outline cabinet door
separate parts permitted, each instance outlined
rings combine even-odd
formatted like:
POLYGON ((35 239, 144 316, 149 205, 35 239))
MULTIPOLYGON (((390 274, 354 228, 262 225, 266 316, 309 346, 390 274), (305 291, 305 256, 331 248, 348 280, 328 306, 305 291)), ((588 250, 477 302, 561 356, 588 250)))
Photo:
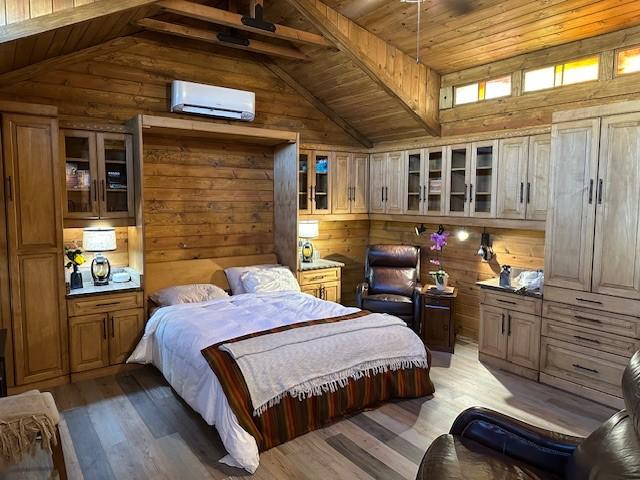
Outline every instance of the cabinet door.
POLYGON ((528 368, 538 370, 539 366, 540 339, 541 331, 541 321, 540 317, 534 315, 509 311, 507 320, 507 335, 508 341, 507 360, 515 364, 528 368))
POLYGON ((325 300, 334 302, 339 303, 341 295, 340 288, 340 283, 327 283, 322 285, 323 289, 322 290, 322 298, 325 300))
POLYGON ((427 304, 423 305, 422 318, 422 339, 427 346, 435 350, 451 350, 450 340, 451 330, 453 327, 452 322, 453 322, 451 309, 443 305, 431 305, 427 304))
POLYGON ((546 220, 547 209, 549 198, 549 174, 551 150, 551 140, 550 135, 536 135, 529 138, 529 155, 527 179, 526 192, 526 219, 531 220, 546 220))
POLYGON ((7 224, 12 320, 14 334, 15 376, 17 385, 54 378, 68 373, 67 326, 64 299, 64 280, 62 243, 61 170, 58 158, 59 151, 57 121, 52 119, 32 116, 3 114, 2 126, 7 224))
POLYGON ((312 157, 313 165, 312 200, 312 214, 331 214, 331 181, 332 155, 328 152, 314 152, 312 157))
POLYGON ((603 117, 601 127, 600 154, 597 185, 594 198, 596 202, 596 222, 594 248, 592 292, 635 299, 640 299, 640 113, 603 117))
POLYGON ((552 125, 550 178, 549 185, 550 192, 545 235, 545 284, 553 286, 585 291, 591 291, 591 281, 595 219, 595 193, 598 159, 600 119, 590 119, 556 124, 552 125))
POLYGON ((423 186, 424 214, 442 216, 445 212, 445 173, 447 169, 445 147, 433 147, 425 150, 426 162, 424 169, 425 171, 425 182, 423 186))
POLYGON ((143 332, 144 326, 144 309, 130 309, 109 313, 109 357, 111 365, 123 363, 134 349, 143 332))
POLYGON ((299 214, 312 214, 311 199, 311 191, 313 170, 311 160, 311 152, 302 150, 299 152, 298 165, 298 192, 299 214))
POLYGON ((386 171, 385 200, 385 213, 392 214, 402 214, 404 206, 404 171, 405 157, 404 152, 393 152, 388 154, 387 159, 386 171))
POLYGON ((335 153, 331 174, 332 176, 332 212, 335 214, 346 214, 350 213, 351 196, 352 192, 351 188, 350 175, 351 154, 340 152, 335 153))
POLYGON ((65 185, 64 218, 98 219, 99 215, 98 188, 98 168, 96 144, 96 136, 94 132, 75 130, 63 130, 60 136, 60 143, 65 170, 65 185))
POLYGON ((109 345, 107 339, 107 314, 97 314, 70 318, 70 368, 72 372, 79 372, 109 366, 109 345))
POLYGON ((351 213, 368 213, 369 185, 369 156, 366 154, 354 154, 351 161, 350 173, 352 190, 351 213))
POLYGON ((132 142, 132 135, 113 133, 96 133, 98 164, 100 178, 99 193, 100 217, 105 219, 116 218, 135 218, 134 205, 134 178, 132 142))
POLYGON ((474 142, 472 145, 471 171, 471 176, 469 188, 470 216, 479 217, 495 217, 496 213, 496 199, 498 160, 498 141, 492 140, 483 142, 474 142))
POLYGON ((507 310, 481 304, 480 309, 479 352, 506 360, 507 352, 507 334, 506 330, 507 310))
POLYGON ((470 145, 456 145, 447 148, 447 162, 448 170, 446 208, 446 214, 452 216, 469 216, 468 188, 470 181, 470 165, 471 149, 470 145))
POLYGON ((425 181, 424 177, 423 160, 424 159, 423 150, 415 150, 406 152, 406 158, 403 169, 405 177, 404 187, 404 213, 409 214, 422 214, 423 198, 422 194, 425 181))
POLYGON ((306 293, 313 296, 317 298, 321 298, 320 291, 320 289, 321 285, 305 285, 301 286, 301 293, 306 293))
POLYGON ((370 197, 369 208, 371 213, 385 213, 385 203, 384 199, 385 191, 386 154, 372 154, 370 161, 370 191, 369 189, 370 197))
POLYGON ((498 207, 497 218, 520 219, 524 219, 526 215, 526 210, 525 195, 527 171, 529 142, 528 137, 521 137, 500 140, 499 155, 498 180, 498 196, 497 201, 498 207))

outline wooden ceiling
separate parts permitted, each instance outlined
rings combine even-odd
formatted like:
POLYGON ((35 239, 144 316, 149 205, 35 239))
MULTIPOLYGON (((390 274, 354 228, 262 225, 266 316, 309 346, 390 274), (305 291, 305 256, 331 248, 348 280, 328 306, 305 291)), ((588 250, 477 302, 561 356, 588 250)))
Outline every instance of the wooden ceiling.
MULTIPOLYGON (((449 73, 525 53, 626 28, 640 24, 640 1, 633 0, 469 0, 475 8, 469 13, 459 15, 449 7, 447 0, 424 0, 421 4, 421 20, 420 50, 422 63, 441 73, 449 73)), ((416 17, 417 7, 415 3, 404 3, 399 0, 324 0, 328 6, 334 8, 366 29, 408 54, 416 56, 416 17)), ((288 24, 295 24, 301 16, 285 1, 275 1, 271 0, 268 12, 272 20, 288 24)))

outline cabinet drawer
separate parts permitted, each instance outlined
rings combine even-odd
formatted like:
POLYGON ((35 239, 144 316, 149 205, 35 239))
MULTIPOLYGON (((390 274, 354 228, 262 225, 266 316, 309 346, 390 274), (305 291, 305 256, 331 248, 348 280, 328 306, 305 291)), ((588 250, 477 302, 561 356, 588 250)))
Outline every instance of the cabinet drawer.
POLYGON ((301 286, 322 283, 331 282, 335 282, 340 280, 340 268, 328 268, 326 269, 313 270, 307 271, 303 271, 299 272, 299 282, 301 286))
POLYGON ((640 301, 629 299, 587 292, 583 292, 562 288, 550 286, 545 286, 544 291, 544 297, 545 301, 552 301, 592 309, 640 317, 640 301))
POLYGON ((597 352, 593 349, 579 346, 551 338, 543 337, 541 345, 541 372, 602 392, 619 397, 621 396, 621 379, 628 360, 624 357, 603 352, 597 352))
POLYGON ((614 354, 623 355, 630 358, 640 347, 640 341, 634 339, 597 331, 592 329, 568 324, 547 318, 543 318, 542 329, 542 335, 556 339, 614 354))
POLYGON ((550 302, 545 299, 543 305, 543 317, 579 327, 585 327, 602 332, 634 338, 640 338, 640 319, 614 313, 606 313, 594 310, 591 308, 578 307, 554 302, 550 302))
POLYGON ((522 295, 495 292, 493 291, 483 290, 481 296, 481 303, 487 305, 493 306, 523 313, 527 313, 535 315, 540 315, 541 311, 541 305, 542 301, 539 299, 522 295))
POLYGON ((142 292, 131 292, 127 293, 102 295, 67 300, 68 314, 71 317, 75 316, 114 311, 119 310, 143 307, 143 296, 142 292))

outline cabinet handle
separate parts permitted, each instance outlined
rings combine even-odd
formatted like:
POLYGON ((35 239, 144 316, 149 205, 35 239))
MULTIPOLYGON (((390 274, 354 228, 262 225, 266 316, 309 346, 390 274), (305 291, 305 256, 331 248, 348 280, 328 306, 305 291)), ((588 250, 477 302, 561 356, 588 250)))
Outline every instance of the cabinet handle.
POLYGON ((103 339, 107 340, 106 323, 106 317, 104 317, 103 320, 103 339))
POLYGON ((466 203, 467 201, 467 188, 468 186, 465 182, 464 187, 464 199, 463 203, 466 203))
POLYGON ((12 177, 10 176, 8 176, 6 182, 7 187, 7 192, 9 201, 13 201, 12 182, 12 177))
POLYGON ((113 305, 117 305, 121 303, 120 301, 116 301, 112 302, 108 302, 100 303, 95 304, 96 307, 109 306, 113 305))
POLYGON ((594 183, 593 179, 590 179, 589 186, 589 198, 588 203, 591 204, 592 204, 593 200, 593 189, 594 183))
POLYGON ((469 187, 469 202, 472 202, 473 200, 473 184, 470 184, 469 187))
POLYGON ((580 364, 573 364, 572 366, 577 369, 587 371, 592 373, 599 374, 599 371, 595 369, 590 368, 581 366, 580 364))
POLYGON ((508 314, 508 336, 511 336, 511 316, 512 315, 508 314))
POLYGON ((106 189, 105 180, 103 180, 101 181, 102 193, 102 201, 105 202, 106 200, 106 189))
POLYGON ((325 278, 324 274, 319 276, 315 276, 310 278, 311 281, 321 280, 325 278))
POLYGON ((603 324, 601 323, 603 322, 597 319, 594 319, 578 315, 574 315, 574 318, 578 320, 582 320, 591 322, 599 324, 603 324))
POLYGON ((501 334, 504 335, 505 331, 505 316, 503 312, 501 315, 501 334))
POLYGON ((598 204, 600 205, 602 204, 603 190, 603 179, 599 179, 598 188, 598 204))
POLYGON ((98 200, 98 195, 97 180, 94 179, 93 184, 93 192, 94 202, 97 202, 98 200))
POLYGON ((111 334, 112 338, 115 338, 115 326, 114 317, 112 313, 111 315, 109 315, 111 326, 111 334))
POLYGON ((517 303, 513 301, 506 300, 500 299, 496 299, 496 301, 503 303, 509 304, 512 305, 517 305, 517 303))
POLYGON ((385 187, 385 202, 388 202, 388 187, 385 187))
POLYGON ((576 339, 590 342, 598 344, 600 344, 600 341, 596 339, 593 339, 577 335, 572 336, 576 339))
POLYGON ((527 191, 526 195, 527 199, 527 204, 530 204, 531 185, 531 183, 529 182, 527 182, 527 191))
POLYGON ((602 305, 602 302, 600 301, 591 300, 582 298, 576 297, 577 302, 578 301, 590 303, 595 304, 602 305))
POLYGON ((381 187, 381 200, 383 204, 384 202, 384 187, 381 187))
POLYGON ((423 201, 427 202, 426 186, 427 185, 423 185, 423 201))
POLYGON ((520 185, 520 203, 523 203, 524 199, 523 194, 524 196, 524 182, 521 182, 520 185))

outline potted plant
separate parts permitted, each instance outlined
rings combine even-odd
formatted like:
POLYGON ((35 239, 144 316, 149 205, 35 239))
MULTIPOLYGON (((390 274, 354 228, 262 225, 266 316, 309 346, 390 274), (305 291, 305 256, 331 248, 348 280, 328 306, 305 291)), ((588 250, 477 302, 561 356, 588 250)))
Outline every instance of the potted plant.
POLYGON ((438 267, 438 270, 428 272, 434 279, 437 290, 444 291, 447 285, 447 280, 449 276, 443 267, 442 260, 442 252, 447 243, 449 233, 445 231, 443 226, 441 225, 437 232, 433 232, 430 237, 432 244, 430 250, 435 252, 436 258, 430 259, 430 263, 438 267))
POLYGON ((73 267, 73 271, 70 276, 70 289, 75 289, 82 288, 83 285, 82 276, 78 269, 79 266, 85 263, 85 259, 82 250, 74 244, 70 246, 65 246, 65 255, 68 260, 64 268, 69 268, 73 267))

